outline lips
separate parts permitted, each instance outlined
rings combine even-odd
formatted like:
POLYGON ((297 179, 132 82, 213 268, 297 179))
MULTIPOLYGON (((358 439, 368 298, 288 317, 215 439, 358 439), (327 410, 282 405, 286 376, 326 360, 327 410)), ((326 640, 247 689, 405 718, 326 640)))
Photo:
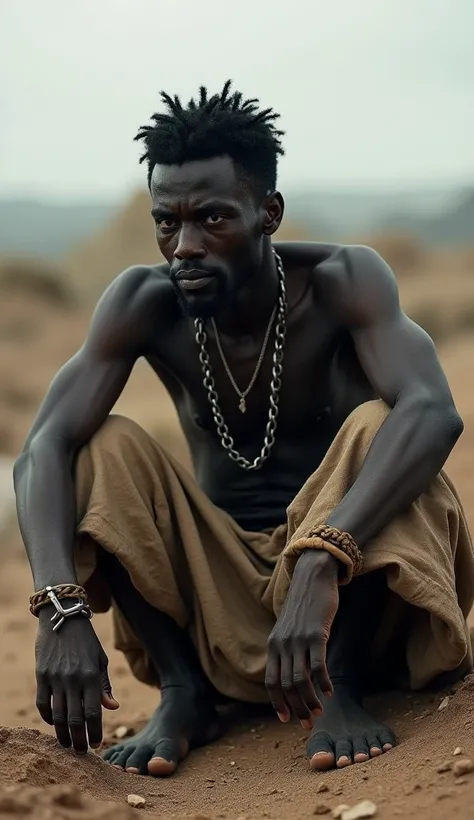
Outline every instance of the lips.
POLYGON ((192 269, 188 271, 180 270, 176 276, 175 279, 180 288, 187 290, 197 290, 205 287, 212 282, 216 278, 212 275, 210 275, 196 269, 192 269))
POLYGON ((186 290, 195 290, 200 289, 205 287, 209 284, 213 282, 214 278, 213 276, 208 276, 202 277, 197 278, 187 278, 179 277, 177 280, 179 287, 186 290))

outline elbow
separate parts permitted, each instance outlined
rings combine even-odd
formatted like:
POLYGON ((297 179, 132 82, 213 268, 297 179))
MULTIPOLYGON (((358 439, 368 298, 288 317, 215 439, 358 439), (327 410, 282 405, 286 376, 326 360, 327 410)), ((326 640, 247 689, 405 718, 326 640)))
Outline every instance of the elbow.
POLYGON ((453 441, 453 445, 455 444, 462 434, 464 430, 464 424, 463 420, 455 408, 453 408, 449 419, 450 434, 453 441))
POLYGON ((423 419, 431 418, 435 429, 435 434, 440 444, 445 445, 450 450, 456 443, 462 434, 464 429, 464 423, 452 400, 430 398, 423 402, 423 419))

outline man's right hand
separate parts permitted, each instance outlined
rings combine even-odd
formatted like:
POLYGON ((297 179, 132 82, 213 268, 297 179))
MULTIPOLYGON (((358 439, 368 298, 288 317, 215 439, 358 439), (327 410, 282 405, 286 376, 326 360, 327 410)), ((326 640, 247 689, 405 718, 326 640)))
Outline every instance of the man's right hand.
POLYGON ((113 696, 108 674, 108 659, 89 620, 79 615, 70 618, 54 633, 50 619, 54 611, 49 605, 41 609, 39 615, 39 626, 36 644, 37 707, 43 720, 50 725, 54 725, 58 741, 64 747, 73 747, 77 753, 86 753, 89 746, 97 749, 102 741, 102 707, 113 710, 120 706, 113 696))

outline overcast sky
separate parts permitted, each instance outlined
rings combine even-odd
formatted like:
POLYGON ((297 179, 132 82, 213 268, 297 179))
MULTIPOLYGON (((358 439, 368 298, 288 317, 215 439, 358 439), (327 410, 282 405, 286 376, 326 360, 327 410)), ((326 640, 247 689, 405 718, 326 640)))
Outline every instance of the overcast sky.
POLYGON ((136 164, 140 148, 131 140, 138 129, 157 108, 160 88, 189 98, 201 84, 218 91, 227 78, 233 78, 236 88, 281 112, 287 155, 281 163, 280 185, 361 183, 474 181, 474 0, 189 0, 0 0, 0 195, 35 195, 108 198, 122 195, 144 183, 144 169, 136 164))

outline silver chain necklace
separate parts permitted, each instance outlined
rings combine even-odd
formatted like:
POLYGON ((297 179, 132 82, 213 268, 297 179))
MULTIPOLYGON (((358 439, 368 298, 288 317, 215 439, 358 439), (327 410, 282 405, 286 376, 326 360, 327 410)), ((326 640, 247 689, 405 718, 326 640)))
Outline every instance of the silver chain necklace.
MULTIPOLYGON (((203 373, 203 383, 207 393, 219 437, 222 445, 231 459, 244 469, 249 470, 258 470, 268 458, 274 445, 277 423, 279 398, 283 368, 284 347, 286 332, 286 318, 287 306, 285 282, 285 277, 282 260, 272 247, 276 263, 279 281, 278 309, 276 313, 275 344, 273 356, 272 375, 270 385, 270 405, 263 446, 259 455, 252 461, 248 460, 235 449, 234 442, 221 411, 216 387, 209 356, 206 346, 207 338, 202 318, 196 318, 194 322, 196 330, 196 341, 200 349, 199 358, 203 373)), ((253 379, 241 399, 245 401, 245 397, 253 385, 261 366, 276 311, 276 306, 267 331, 268 337, 264 345, 253 379)), ((234 388, 240 394, 236 384, 234 388)), ((240 403, 239 408, 244 412, 240 403)))
POLYGON ((234 378, 224 353, 217 327, 213 318, 211 320, 215 336, 218 351, 228 377, 235 391, 240 398, 239 405, 239 409, 241 413, 246 413, 246 398, 249 394, 255 382, 261 367, 263 361, 270 336, 271 331, 275 318, 277 310, 277 305, 274 306, 267 328, 259 357, 253 374, 247 387, 244 391, 240 390, 234 378))

